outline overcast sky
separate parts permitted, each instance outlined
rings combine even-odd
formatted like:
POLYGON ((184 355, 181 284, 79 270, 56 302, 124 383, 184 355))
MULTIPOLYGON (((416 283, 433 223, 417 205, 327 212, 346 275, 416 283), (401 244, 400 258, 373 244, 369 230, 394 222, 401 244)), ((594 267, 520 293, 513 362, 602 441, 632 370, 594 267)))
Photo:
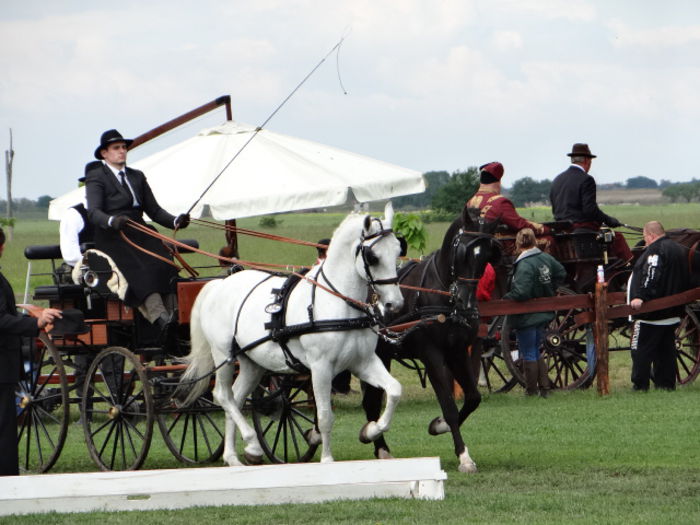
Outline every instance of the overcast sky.
MULTIPOLYGON (((338 58, 333 54, 266 127, 271 130, 324 143, 421 171, 458 170, 497 159, 504 164, 506 187, 519 178, 551 179, 566 167, 572 142, 588 142, 596 158, 591 172, 600 183, 621 182, 638 175, 683 182, 700 176, 698 148, 700 117, 700 2, 693 0, 459 0, 452 1, 386 0, 319 1, 271 0, 123 1, 119 2, 0 0, 0 151, 9 149, 9 127, 14 134, 14 197, 59 196, 75 187, 104 130, 114 128, 131 138, 225 93, 232 96, 234 120, 259 125, 346 32, 338 58)), ((220 111, 129 155, 131 161, 225 120, 220 111)))

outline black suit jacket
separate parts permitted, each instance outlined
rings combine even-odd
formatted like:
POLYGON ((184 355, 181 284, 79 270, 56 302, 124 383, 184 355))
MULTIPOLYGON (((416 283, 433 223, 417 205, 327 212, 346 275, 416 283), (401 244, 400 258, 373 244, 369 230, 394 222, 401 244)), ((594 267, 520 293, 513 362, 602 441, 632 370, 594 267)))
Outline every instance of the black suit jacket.
MULTIPOLYGON (((111 216, 126 215, 136 219, 133 198, 129 191, 120 184, 118 180, 106 165, 100 164, 86 173, 86 192, 89 219, 96 226, 105 229, 109 228, 108 221, 111 216)), ((154 196, 143 172, 126 167, 125 171, 126 177, 135 193, 141 209, 155 222, 173 230, 175 217, 160 207, 154 196)))
POLYGON ((16 384, 20 378, 21 354, 21 336, 36 336, 38 332, 37 319, 20 315, 17 311, 14 293, 10 284, 0 272, 0 384, 16 384))
POLYGON ((592 176, 581 169, 572 165, 565 171, 561 173, 554 179, 550 191, 550 200, 555 220, 560 221, 569 221, 576 223, 594 222, 600 224, 604 223, 610 226, 619 226, 619 221, 601 211, 597 204, 596 189, 596 183, 592 176))

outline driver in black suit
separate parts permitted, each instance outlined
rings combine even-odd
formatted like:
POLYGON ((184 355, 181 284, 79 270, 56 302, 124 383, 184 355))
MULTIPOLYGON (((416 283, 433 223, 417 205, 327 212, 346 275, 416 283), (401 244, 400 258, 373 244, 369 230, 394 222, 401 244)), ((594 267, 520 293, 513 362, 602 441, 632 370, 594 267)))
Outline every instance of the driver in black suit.
POLYGON ((95 226, 95 247, 111 257, 128 282, 128 287, 124 301, 128 305, 138 308, 150 323, 157 325, 163 332, 174 323, 174 305, 173 282, 177 274, 175 267, 132 246, 122 238, 122 233, 136 245, 167 259, 173 259, 161 242, 153 237, 126 226, 129 219, 144 225, 143 213, 147 214, 155 222, 165 227, 183 229, 189 224, 190 217, 187 213, 175 217, 160 207, 154 196, 143 172, 126 167, 127 150, 133 140, 123 138, 117 130, 113 129, 104 132, 94 155, 101 163, 86 172, 86 194, 89 221, 95 226))

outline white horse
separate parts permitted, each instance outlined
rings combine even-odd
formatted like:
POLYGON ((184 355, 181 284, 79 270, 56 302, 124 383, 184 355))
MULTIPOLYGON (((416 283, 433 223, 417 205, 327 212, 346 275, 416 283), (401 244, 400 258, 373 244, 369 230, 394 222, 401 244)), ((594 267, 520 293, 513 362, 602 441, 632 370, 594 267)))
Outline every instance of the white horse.
MULTIPOLYGON (((401 244, 391 230, 393 208, 387 204, 384 221, 365 215, 350 214, 334 232, 323 263, 312 268, 307 275, 321 286, 302 280, 293 288, 288 298, 284 319, 286 326, 302 325, 313 320, 329 329, 290 337, 287 346, 293 357, 310 370, 317 415, 318 433, 314 428, 305 435, 310 444, 322 443, 321 463, 333 461, 330 444, 330 432, 334 418, 331 408, 331 381, 337 373, 349 369, 355 376, 387 392, 385 410, 377 421, 367 423, 361 431, 365 439, 374 440, 388 429, 401 393, 401 384, 392 377, 375 353, 378 335, 368 325, 357 322, 368 315, 355 307, 368 298, 368 283, 378 298, 380 310, 388 312, 400 309, 404 301, 397 282, 396 264, 401 244), (333 329, 333 320, 353 325, 333 329)), ((175 399, 186 405, 201 395, 209 383, 208 374, 217 366, 214 398, 224 408, 226 419, 224 461, 231 466, 241 465, 235 450, 235 429, 239 429, 246 444, 244 454, 248 464, 260 463, 263 452, 255 432, 241 412, 244 401, 260 382, 266 371, 277 373, 296 373, 280 345, 269 339, 270 332, 264 325, 271 320, 270 305, 280 302, 272 290, 281 288, 286 278, 254 270, 244 270, 221 280, 214 280, 204 286, 195 301, 191 317, 191 352, 184 360, 189 364, 174 395, 175 399), (234 381, 234 362, 231 358, 234 339, 238 350, 239 372, 234 381), (198 377, 201 381, 191 384, 198 377)))

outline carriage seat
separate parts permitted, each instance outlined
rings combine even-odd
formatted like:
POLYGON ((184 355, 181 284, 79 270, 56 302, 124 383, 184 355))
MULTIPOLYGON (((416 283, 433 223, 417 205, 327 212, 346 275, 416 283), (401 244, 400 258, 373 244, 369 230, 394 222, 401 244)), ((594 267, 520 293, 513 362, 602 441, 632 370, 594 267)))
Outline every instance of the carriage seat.
POLYGON ((69 299, 78 300, 84 298, 84 290, 83 286, 75 284, 60 284, 56 285, 36 286, 32 299, 36 300, 63 301, 69 299))
POLYGON ((33 260, 37 260, 60 259, 61 257, 60 245, 34 245, 25 247, 24 254, 26 259, 33 260))

